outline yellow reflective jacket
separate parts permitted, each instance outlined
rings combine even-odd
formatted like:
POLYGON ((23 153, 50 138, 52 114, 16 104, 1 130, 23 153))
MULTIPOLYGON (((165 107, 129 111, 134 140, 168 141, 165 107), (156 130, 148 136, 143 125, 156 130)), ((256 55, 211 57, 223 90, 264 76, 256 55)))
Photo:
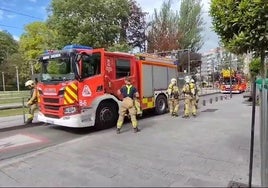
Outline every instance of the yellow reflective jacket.
POLYGON ((172 84, 169 84, 167 91, 169 98, 171 98, 178 99, 179 97, 179 90, 178 86, 175 85, 171 83, 172 84))

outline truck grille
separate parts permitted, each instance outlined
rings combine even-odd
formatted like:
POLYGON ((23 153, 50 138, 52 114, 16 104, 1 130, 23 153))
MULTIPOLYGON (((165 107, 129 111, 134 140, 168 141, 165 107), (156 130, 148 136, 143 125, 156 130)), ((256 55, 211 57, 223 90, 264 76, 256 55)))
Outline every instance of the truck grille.
POLYGON ((54 110, 58 111, 59 110, 59 106, 58 106, 44 105, 46 106, 43 107, 47 110, 54 110))
POLYGON ((58 104, 59 103, 59 99, 57 98, 44 98, 44 102, 47 103, 54 103, 58 104))

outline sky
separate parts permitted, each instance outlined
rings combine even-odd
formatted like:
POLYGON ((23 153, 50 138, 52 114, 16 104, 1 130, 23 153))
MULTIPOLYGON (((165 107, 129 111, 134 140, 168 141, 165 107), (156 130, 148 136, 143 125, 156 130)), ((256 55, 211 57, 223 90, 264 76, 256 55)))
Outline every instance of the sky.
MULTIPOLYGON (((47 8, 52 0, 0 0, 0 30, 5 30, 11 34, 14 39, 18 40, 20 36, 24 31, 24 26, 32 22, 37 21, 45 21, 47 18, 47 8)), ((218 47, 218 42, 219 40, 215 32, 213 32, 211 28, 212 26, 211 22, 211 18, 208 13, 210 0, 202 0, 203 8, 203 13, 202 13, 205 24, 204 30, 202 34, 204 38, 204 44, 200 51, 201 53, 209 51, 211 49, 218 47)), ((148 12, 148 18, 151 16, 155 9, 159 11, 164 0, 136 0, 141 7, 143 11, 148 12)), ((180 4, 178 0, 172 0, 172 6, 174 10, 179 10, 179 4, 180 4)))

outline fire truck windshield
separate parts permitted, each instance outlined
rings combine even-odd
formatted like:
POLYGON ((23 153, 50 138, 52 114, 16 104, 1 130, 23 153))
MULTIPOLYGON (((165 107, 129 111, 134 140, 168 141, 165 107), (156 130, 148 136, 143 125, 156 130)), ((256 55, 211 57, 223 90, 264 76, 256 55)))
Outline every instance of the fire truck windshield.
MULTIPOLYGON (((224 78, 222 81, 222 83, 226 85, 230 85, 230 78, 224 78)), ((238 84, 236 83, 238 82, 237 79, 233 78, 232 81, 232 85, 238 84)))
POLYGON ((52 59, 44 60, 42 64, 41 81, 42 82, 64 81, 69 80, 73 80, 75 77, 71 65, 70 58, 56 58, 52 59))

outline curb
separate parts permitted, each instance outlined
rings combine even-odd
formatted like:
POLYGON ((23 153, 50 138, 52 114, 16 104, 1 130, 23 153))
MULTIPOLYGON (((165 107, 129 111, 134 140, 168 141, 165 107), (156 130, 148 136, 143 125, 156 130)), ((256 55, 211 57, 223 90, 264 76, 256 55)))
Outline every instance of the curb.
MULTIPOLYGON (((14 109, 18 108, 22 108, 23 106, 24 105, 14 105, 10 106, 0 106, 0 110, 14 109)), ((24 106, 24 107, 25 107, 26 106, 24 106)))

